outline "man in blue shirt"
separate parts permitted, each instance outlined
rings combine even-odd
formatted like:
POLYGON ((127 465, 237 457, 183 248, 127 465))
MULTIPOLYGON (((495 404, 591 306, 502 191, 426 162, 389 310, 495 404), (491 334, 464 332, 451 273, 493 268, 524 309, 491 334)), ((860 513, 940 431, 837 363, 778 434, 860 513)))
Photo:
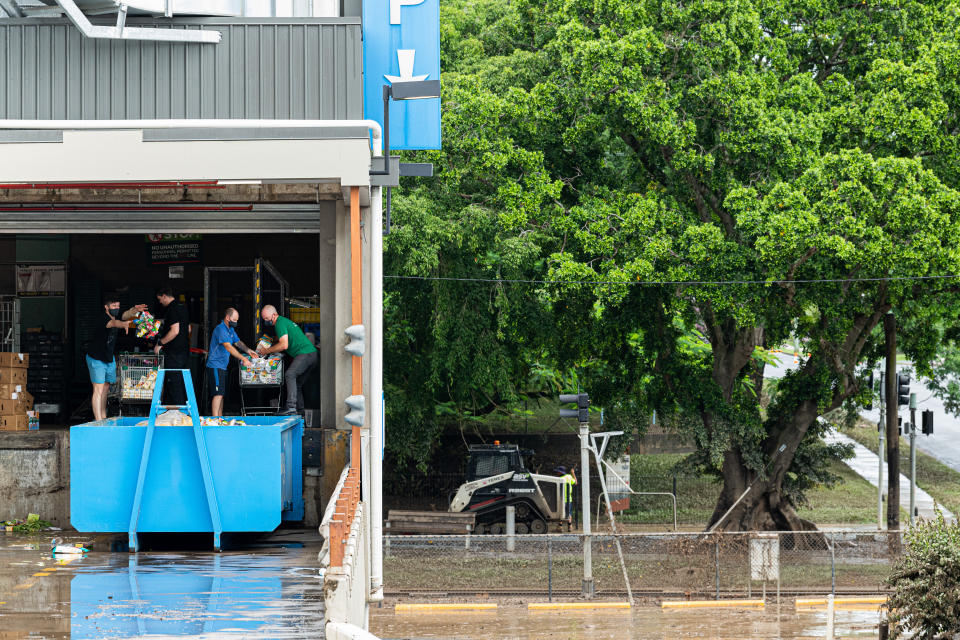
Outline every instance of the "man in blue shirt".
POLYGON ((247 367, 251 367, 251 361, 240 352, 245 353, 251 357, 257 357, 256 352, 245 345, 239 338, 235 330, 240 316, 235 308, 227 308, 222 321, 213 330, 207 358, 207 384, 211 397, 211 416, 222 416, 224 399, 227 391, 227 368, 230 356, 234 356, 247 367))

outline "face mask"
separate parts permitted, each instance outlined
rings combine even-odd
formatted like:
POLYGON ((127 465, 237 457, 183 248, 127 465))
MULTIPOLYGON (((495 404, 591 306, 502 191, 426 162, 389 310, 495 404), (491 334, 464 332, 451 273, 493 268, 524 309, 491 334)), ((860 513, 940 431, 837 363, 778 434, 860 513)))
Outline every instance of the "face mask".
POLYGON ((264 322, 265 326, 269 327, 273 327, 275 324, 276 323, 272 320, 264 320, 264 322))
POLYGON ((228 321, 228 325, 231 329, 235 329, 238 325, 238 322, 234 321, 228 321))
POLYGON ((121 311, 118 307, 117 309, 109 309, 109 312, 112 317, 117 318, 120 316, 121 311))

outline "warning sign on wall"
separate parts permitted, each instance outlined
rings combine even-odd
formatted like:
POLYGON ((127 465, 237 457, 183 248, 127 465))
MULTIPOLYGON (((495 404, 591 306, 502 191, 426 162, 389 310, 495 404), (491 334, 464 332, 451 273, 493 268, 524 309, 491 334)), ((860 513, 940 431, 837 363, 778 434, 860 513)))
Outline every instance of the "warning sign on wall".
POLYGON ((55 265, 17 264, 17 296, 65 296, 66 282, 66 266, 62 264, 55 265))
POLYGON ((148 250, 148 264, 154 266, 198 264, 201 262, 201 236, 197 234, 147 234, 146 238, 148 250))

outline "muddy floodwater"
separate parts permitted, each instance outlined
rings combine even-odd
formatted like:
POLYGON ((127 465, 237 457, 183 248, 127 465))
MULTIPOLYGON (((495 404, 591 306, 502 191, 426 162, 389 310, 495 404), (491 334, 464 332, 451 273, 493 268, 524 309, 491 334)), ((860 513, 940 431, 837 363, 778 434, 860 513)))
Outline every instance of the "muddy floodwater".
MULTIPOLYGON (((317 574, 318 541, 294 532, 280 532, 265 543, 220 553, 206 552, 167 552, 131 554, 96 550, 82 557, 51 557, 50 539, 0 533, 0 640, 47 638, 97 639, 145 637, 264 638, 320 638, 323 634, 323 606, 321 584, 317 574)), ((64 542, 84 541, 65 537, 64 542)))
MULTIPOLYGON (((502 606, 497 612, 408 614, 395 613, 391 605, 371 612, 371 632, 384 639, 424 640, 428 639, 493 640, 669 640, 694 639, 726 640, 759 639, 824 639, 826 630, 825 611, 796 611, 792 603, 753 610, 693 609, 664 611, 657 607, 638 607, 631 610, 528 612, 524 606, 502 606)), ((835 617, 835 638, 876 638, 879 612, 874 606, 837 610, 835 617)))

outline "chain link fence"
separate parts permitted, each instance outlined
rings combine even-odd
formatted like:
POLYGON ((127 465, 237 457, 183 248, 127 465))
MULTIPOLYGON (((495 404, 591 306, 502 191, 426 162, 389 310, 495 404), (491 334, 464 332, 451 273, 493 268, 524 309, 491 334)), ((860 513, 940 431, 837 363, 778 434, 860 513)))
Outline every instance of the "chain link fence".
POLYGON ((718 598, 758 596, 762 594, 873 594, 887 591, 884 582, 903 546, 899 532, 831 531, 767 533, 662 533, 595 534, 588 537, 579 534, 438 536, 384 535, 384 584, 389 592, 443 595, 487 593, 493 595, 580 595, 584 577, 584 545, 590 543, 593 585, 597 595, 626 595, 625 570, 634 597, 677 597, 718 598), (617 538, 623 553, 623 564, 617 549, 617 538))

